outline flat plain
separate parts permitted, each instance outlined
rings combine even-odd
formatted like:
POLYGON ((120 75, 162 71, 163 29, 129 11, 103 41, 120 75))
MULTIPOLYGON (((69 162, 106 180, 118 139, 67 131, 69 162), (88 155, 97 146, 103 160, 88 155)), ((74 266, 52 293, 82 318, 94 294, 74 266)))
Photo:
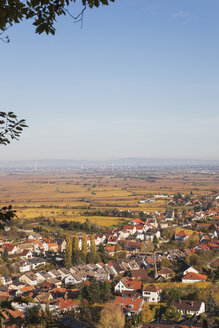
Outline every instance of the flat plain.
POLYGON ((91 171, 79 172, 67 172, 62 171, 50 172, 45 172, 1 173, 0 178, 0 196, 1 206, 12 204, 17 211, 18 217, 22 219, 33 219, 37 217, 42 217, 59 220, 68 220, 84 222, 87 218, 95 224, 106 226, 111 226, 129 218, 115 217, 111 215, 103 216, 95 215, 95 211, 111 211, 116 208, 119 211, 143 211, 148 213, 158 211, 164 211, 168 206, 168 202, 171 198, 158 199, 153 202, 145 203, 139 203, 140 200, 153 198, 156 195, 172 195, 179 192, 183 194, 193 193, 197 195, 214 193, 218 192, 219 182, 219 171, 215 171, 214 174, 203 174, 198 172, 192 173, 181 170, 166 170, 153 172, 143 171, 135 173, 116 172, 108 173, 91 171), (88 216, 88 212, 93 214, 88 216))

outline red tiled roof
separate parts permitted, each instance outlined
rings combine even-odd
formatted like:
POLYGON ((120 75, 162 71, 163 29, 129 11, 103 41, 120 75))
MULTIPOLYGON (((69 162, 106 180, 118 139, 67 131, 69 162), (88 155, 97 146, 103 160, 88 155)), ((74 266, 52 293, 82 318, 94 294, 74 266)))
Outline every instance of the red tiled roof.
POLYGON ((56 243, 48 243, 48 245, 47 243, 48 247, 58 247, 58 244, 56 243))
POLYGON ((5 300, 9 298, 10 296, 9 292, 7 291, 8 292, 4 292, 0 294, 0 300, 5 300))
POLYGON ((123 228, 123 229, 128 230, 132 230, 136 227, 133 225, 125 225, 123 228))
POLYGON ((29 285, 31 286, 28 286, 21 288, 21 290, 23 293, 28 292, 29 292, 35 289, 35 287, 33 285, 29 285))
POLYGON ((8 251, 12 251, 14 249, 15 245, 10 243, 11 244, 4 244, 2 245, 2 249, 8 248, 7 249, 8 251))
POLYGON ((70 308, 75 307, 76 307, 79 305, 76 303, 77 302, 71 299, 61 299, 58 305, 59 305, 60 309, 70 308))
POLYGON ((142 287, 142 281, 132 281, 134 280, 130 281, 129 280, 127 281, 123 281, 123 282, 127 288, 136 290, 140 290, 142 287))
POLYGON ((107 247, 106 246, 106 250, 109 252, 114 252, 115 250, 115 245, 107 247))
POLYGON ((20 311, 18 309, 14 308, 15 309, 10 310, 12 309, 7 309, 6 311, 2 312, 3 316, 6 318, 4 319, 10 319, 10 317, 14 318, 15 319, 20 318, 24 318, 24 314, 20 311))
POLYGON ((136 223, 143 224, 145 223, 140 219, 138 218, 131 220, 136 223))
POLYGON ((143 300, 142 298, 129 297, 123 296, 125 297, 119 296, 117 296, 114 302, 114 304, 122 306, 123 309, 127 311, 133 311, 137 312, 139 311, 143 300), (133 307, 130 307, 131 306, 133 307))
POLYGON ((182 278, 184 280, 195 280, 206 281, 207 277, 208 276, 197 273, 191 272, 189 273, 182 278))
POLYGON ((136 229, 139 230, 143 230, 144 228, 144 226, 140 224, 141 225, 136 225, 136 229))
POLYGON ((68 290, 65 288, 52 288, 54 289, 50 290, 50 292, 57 293, 64 293, 68 290))

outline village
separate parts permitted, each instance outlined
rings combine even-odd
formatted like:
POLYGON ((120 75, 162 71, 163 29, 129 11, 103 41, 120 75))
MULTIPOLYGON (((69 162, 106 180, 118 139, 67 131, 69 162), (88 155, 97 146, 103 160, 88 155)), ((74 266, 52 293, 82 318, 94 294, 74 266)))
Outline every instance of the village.
POLYGON ((0 298, 1 302, 10 301, 13 307, 2 311, 4 327, 26 327, 28 317, 28 323, 37 324, 37 317, 41 311, 49 312, 54 327, 78 327, 95 327, 101 315, 101 311, 108 302, 121 309, 125 316, 125 327, 163 328, 172 327, 202 327, 204 322, 209 327, 217 327, 218 303, 218 289, 217 284, 219 276, 219 197, 215 197, 209 201, 209 197, 189 198, 183 195, 174 195, 169 202, 172 207, 162 212, 146 213, 132 213, 132 218, 121 226, 113 228, 104 228, 97 233, 87 234, 83 231, 78 231, 64 238, 58 238, 53 234, 49 237, 44 236, 43 229, 35 228, 31 231, 22 230, 22 241, 8 240, 7 233, 11 229, 10 225, 4 227, 5 231, 0 240, 1 263, 0 268, 0 298), (191 207, 179 213, 173 207, 177 201, 191 207), (86 317, 85 312, 86 306, 90 316, 86 317), (195 209, 191 209, 192 203, 195 209))

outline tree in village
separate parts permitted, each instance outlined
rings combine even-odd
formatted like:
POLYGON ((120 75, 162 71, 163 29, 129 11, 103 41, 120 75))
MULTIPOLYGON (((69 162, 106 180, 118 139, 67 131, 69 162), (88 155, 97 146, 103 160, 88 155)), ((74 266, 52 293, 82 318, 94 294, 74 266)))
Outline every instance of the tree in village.
POLYGON ((86 259, 87 263, 94 263, 99 261, 99 258, 101 261, 99 254, 97 254, 96 249, 95 239, 95 235, 93 233, 90 238, 90 252, 87 253, 87 255, 86 259))
POLYGON ((82 298, 87 300, 90 303, 88 304, 93 304, 99 302, 100 302, 100 286, 96 279, 91 279, 90 284, 91 285, 86 285, 82 288, 81 295, 82 293, 82 298))
POLYGON ((3 261, 7 262, 8 260, 8 250, 6 246, 2 255, 2 257, 3 261))
POLYGON ((77 235, 75 235, 73 239, 73 245, 72 249, 73 247, 73 252, 79 252, 80 251, 79 242, 79 236, 77 235))
POLYGON ((190 265, 195 267, 196 268, 200 271, 203 269, 204 264, 204 260, 206 260, 202 257, 204 256, 201 256, 197 254, 193 254, 191 255, 186 258, 186 262, 190 265))
POLYGON ((145 323, 151 322, 153 318, 153 314, 148 303, 145 303, 142 308, 141 315, 142 322, 145 323))
POLYGON ((165 288, 162 292, 162 299, 169 304, 173 299, 178 300, 183 296, 182 291, 180 288, 165 288))
POLYGON ((118 260, 119 254, 118 250, 119 252, 119 246, 117 242, 115 246, 114 259, 117 260, 118 260))
POLYGON ((107 281, 103 281, 100 286, 100 298, 103 303, 107 302, 108 300, 109 302, 109 298, 110 300, 112 296, 111 289, 111 284, 108 282, 107 281))
POLYGON ((177 310, 178 309, 174 306, 169 306, 166 310, 164 314, 162 315, 162 319, 164 320, 177 321, 179 320, 181 316, 181 312, 177 310))
POLYGON ((154 235, 153 240, 153 242, 155 250, 159 248, 159 243, 158 239, 156 235, 154 235))
POLYGON ((103 308, 101 312, 101 316, 99 322, 97 326, 97 328, 123 328, 125 325, 125 318, 124 314, 122 310, 119 306, 115 306, 117 305, 111 303, 107 303, 103 308))
POLYGON ((150 240, 146 241, 141 243, 141 251, 144 252, 153 252, 154 248, 154 245, 152 241, 150 240))
POLYGON ((79 244, 79 239, 78 235, 77 235, 73 237, 72 244, 72 261, 73 265, 77 265, 80 264, 81 260, 81 254, 79 244))
POLYGON ((172 267, 173 265, 171 261, 166 257, 162 258, 162 261, 160 265, 162 268, 165 267, 172 267))
POLYGON ((87 254, 88 252, 87 243, 87 239, 86 235, 83 235, 82 238, 82 253, 85 259, 86 259, 87 254))
POLYGON ((219 310, 219 308, 217 304, 215 299, 212 294, 212 290, 209 294, 206 305, 206 312, 209 313, 214 314, 214 315, 218 314, 219 310))
POLYGON ((90 252, 94 255, 96 255, 96 249, 95 236, 93 233, 90 238, 90 252))
POLYGON ((66 239, 66 243, 65 258, 65 267, 70 268, 72 265, 72 238, 68 236, 66 239))
POLYGON ((199 239, 199 235, 196 233, 194 233, 189 237, 188 242, 189 242, 188 247, 190 248, 194 248, 194 247, 199 245, 200 243, 199 239))
MULTIPOLYGON (((4 0, 0 0, 0 31, 4 32, 8 30, 8 28, 12 26, 16 23, 26 20, 31 20, 33 25, 35 26, 35 32, 39 34, 45 32, 45 33, 54 35, 56 30, 54 25, 56 21, 58 16, 63 16, 68 15, 75 22, 80 21, 82 24, 84 14, 87 8, 99 7, 101 5, 107 5, 111 2, 114 2, 114 0, 48 0, 44 1, 38 0, 10 0, 12 1, 4 0), (82 5, 81 9, 78 13, 74 13, 77 7, 75 6, 80 3, 82 5)), ((9 42, 8 36, 4 37, 1 37, 4 42, 9 42)))

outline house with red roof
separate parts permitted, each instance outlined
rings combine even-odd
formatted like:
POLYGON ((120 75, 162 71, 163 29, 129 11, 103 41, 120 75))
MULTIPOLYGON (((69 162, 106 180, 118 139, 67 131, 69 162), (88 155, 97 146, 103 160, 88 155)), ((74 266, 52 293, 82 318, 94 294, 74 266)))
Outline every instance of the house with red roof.
POLYGON ((124 313, 129 315, 136 314, 140 313, 141 310, 144 303, 144 302, 143 298, 139 297, 120 296, 117 296, 114 301, 114 305, 115 304, 119 306, 123 309, 124 313))
POLYGON ((206 281, 208 276, 197 273, 192 272, 187 274, 185 275, 187 276, 182 277, 182 282, 185 283, 194 283, 202 281, 206 281))
POLYGON ((188 239, 188 234, 183 230, 181 230, 175 234, 175 240, 179 242, 183 242, 184 240, 188 239))
POLYGON ((122 228, 125 230, 131 234, 131 235, 135 234, 136 230, 136 226, 134 225, 126 225, 122 228))
POLYGON ((141 219, 137 218, 135 219, 134 219, 129 222, 131 225, 135 225, 144 224, 144 223, 141 219))
POLYGON ((19 247, 18 247, 12 243, 6 243, 8 244, 3 244, 1 248, 4 253, 4 251, 7 247, 8 255, 12 255, 20 252, 20 251, 19 247))
POLYGON ((142 281, 135 281, 132 279, 126 278, 124 278, 120 280, 114 288, 114 291, 117 292, 121 293, 125 292, 140 291, 142 288, 142 281))
POLYGON ((58 244, 56 243, 50 243, 46 244, 48 245, 48 251, 50 251, 56 253, 58 252, 58 244))
POLYGON ((116 236, 110 236, 108 239, 108 244, 114 245, 117 244, 118 240, 118 237, 116 236))
POLYGON ((109 254, 109 255, 113 256, 115 252, 115 247, 117 246, 113 245, 111 246, 109 246, 105 248, 106 250, 109 254))
POLYGON ((68 298, 68 299, 59 298, 57 299, 52 301, 51 304, 58 306, 58 307, 61 311, 65 311, 79 307, 78 306, 78 305, 76 301, 72 299, 68 298))

